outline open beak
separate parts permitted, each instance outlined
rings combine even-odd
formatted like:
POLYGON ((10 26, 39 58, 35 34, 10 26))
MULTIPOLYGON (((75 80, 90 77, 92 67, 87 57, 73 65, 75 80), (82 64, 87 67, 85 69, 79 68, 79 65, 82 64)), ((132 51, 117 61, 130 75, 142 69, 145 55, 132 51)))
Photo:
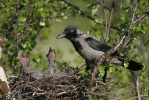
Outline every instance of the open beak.
POLYGON ((67 35, 63 33, 59 34, 56 38, 58 39, 63 38, 67 35))

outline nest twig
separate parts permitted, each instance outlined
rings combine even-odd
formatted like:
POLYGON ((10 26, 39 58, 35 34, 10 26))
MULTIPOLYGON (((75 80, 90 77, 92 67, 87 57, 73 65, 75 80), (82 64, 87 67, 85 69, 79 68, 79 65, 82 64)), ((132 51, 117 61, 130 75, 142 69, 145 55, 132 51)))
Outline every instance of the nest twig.
POLYGON ((46 76, 39 80, 36 80, 30 77, 30 75, 24 75, 22 76, 14 77, 10 79, 10 83, 11 93, 8 98, 8 100, 13 100, 15 97, 15 100, 21 100, 19 99, 28 100, 73 100, 77 99, 82 100, 87 100, 94 97, 94 98, 98 96, 112 97, 114 98, 115 96, 111 94, 103 92, 106 87, 106 85, 101 83, 98 80, 98 85, 94 86, 91 92, 88 88, 88 85, 89 81, 85 79, 79 79, 77 75, 67 76, 61 77, 59 78, 55 76, 46 76), (108 96, 109 95, 111 96, 108 96))

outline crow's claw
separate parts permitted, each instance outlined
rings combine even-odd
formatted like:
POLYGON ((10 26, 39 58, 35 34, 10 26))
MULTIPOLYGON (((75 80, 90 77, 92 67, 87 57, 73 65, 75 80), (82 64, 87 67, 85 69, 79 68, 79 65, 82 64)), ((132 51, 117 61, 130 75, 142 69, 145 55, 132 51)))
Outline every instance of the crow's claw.
POLYGON ((96 67, 97 66, 99 61, 100 61, 100 58, 96 58, 95 63, 96 67))

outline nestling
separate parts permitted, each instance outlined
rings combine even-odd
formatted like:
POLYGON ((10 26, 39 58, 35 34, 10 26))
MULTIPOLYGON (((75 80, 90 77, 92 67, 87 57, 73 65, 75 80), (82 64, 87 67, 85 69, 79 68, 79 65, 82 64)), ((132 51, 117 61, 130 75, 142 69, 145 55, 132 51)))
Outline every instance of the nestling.
POLYGON ((28 66, 29 60, 27 59, 25 54, 23 53, 21 58, 19 57, 17 57, 17 58, 20 62, 23 68, 25 73, 28 74, 30 74, 32 78, 39 80, 40 79, 44 76, 43 75, 40 71, 37 71, 32 69, 28 66))
POLYGON ((50 48, 47 55, 46 55, 49 61, 49 65, 50 63, 48 70, 46 74, 50 75, 55 76, 61 77, 66 75, 66 73, 62 72, 56 68, 55 67, 54 61, 56 54, 54 49, 52 50, 51 46, 50 48))

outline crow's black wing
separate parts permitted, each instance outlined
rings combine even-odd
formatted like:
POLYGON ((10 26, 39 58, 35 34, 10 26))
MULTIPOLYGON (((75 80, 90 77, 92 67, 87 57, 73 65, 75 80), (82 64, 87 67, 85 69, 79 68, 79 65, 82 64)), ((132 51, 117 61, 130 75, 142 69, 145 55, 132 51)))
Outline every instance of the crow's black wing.
POLYGON ((94 50, 106 52, 111 49, 111 46, 109 46, 106 44, 102 42, 91 37, 86 38, 85 40, 91 48, 95 49, 94 50))

